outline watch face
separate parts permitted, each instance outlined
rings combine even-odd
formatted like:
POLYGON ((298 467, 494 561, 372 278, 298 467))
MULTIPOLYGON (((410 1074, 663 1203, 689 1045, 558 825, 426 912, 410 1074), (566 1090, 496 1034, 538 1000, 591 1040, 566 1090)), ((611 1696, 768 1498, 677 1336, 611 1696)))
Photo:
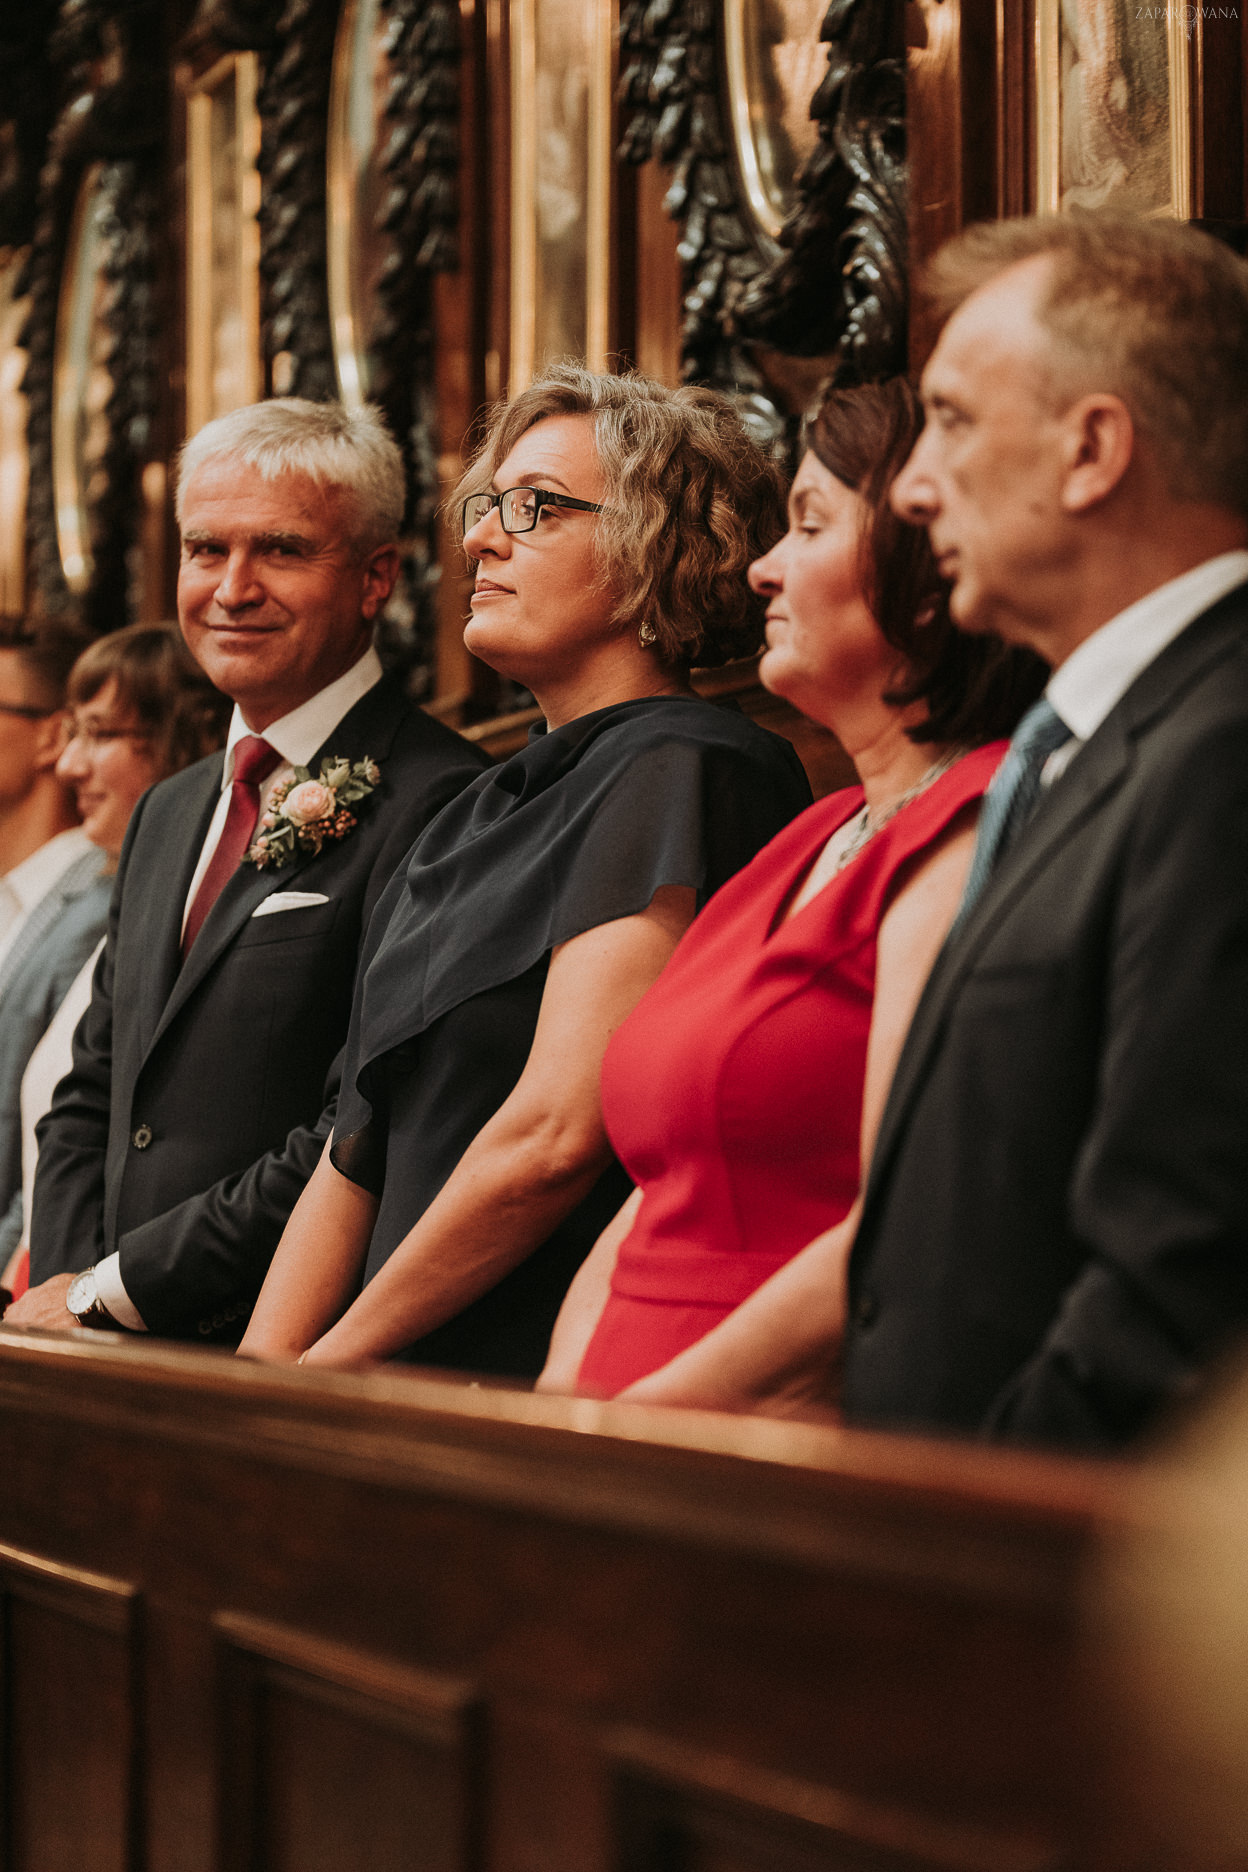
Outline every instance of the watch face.
POLYGON ((81 1272, 71 1284, 66 1296, 66 1309, 78 1319, 90 1310, 95 1303, 96 1295, 94 1268, 81 1272))

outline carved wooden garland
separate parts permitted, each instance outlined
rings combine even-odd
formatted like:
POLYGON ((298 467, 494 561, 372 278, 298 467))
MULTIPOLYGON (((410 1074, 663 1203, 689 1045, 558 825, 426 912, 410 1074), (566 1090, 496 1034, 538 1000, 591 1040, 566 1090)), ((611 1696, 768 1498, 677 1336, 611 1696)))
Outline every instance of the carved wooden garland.
POLYGON ((139 513, 138 473, 147 456, 157 396, 156 255, 161 217, 160 183, 164 106, 157 0, 108 5, 104 0, 66 0, 52 44, 52 60, 63 75, 61 93, 66 100, 52 132, 40 181, 37 218, 24 283, 31 304, 22 340, 27 352, 29 485, 27 515, 27 576, 35 610, 47 615, 76 617, 98 632, 116 629, 132 614, 128 560, 139 513), (107 362, 112 386, 104 414, 107 438, 87 495, 93 569, 89 590, 79 599, 67 587, 57 540, 52 444, 55 339, 58 301, 74 204, 87 167, 98 159, 103 165, 100 177, 107 362), (111 82, 92 87, 94 60, 110 73, 111 82))
POLYGON ((784 422, 765 392, 762 377, 742 348, 727 335, 725 315, 732 287, 745 284, 762 266, 762 258, 742 212, 732 158, 722 119, 719 91, 718 8, 708 0, 625 0, 620 17, 620 101, 625 117, 619 156, 636 164, 655 157, 673 168, 665 208, 683 226, 679 248, 685 285, 682 349, 684 379, 709 383, 749 398, 759 427, 776 437, 784 422))
POLYGON ((736 331, 794 355, 820 355, 837 346, 841 382, 874 380, 904 370, 906 361, 907 241, 904 50, 901 6, 872 0, 831 0, 820 34, 830 47, 828 72, 812 100, 811 115, 819 125, 819 142, 797 181, 798 202, 780 234, 781 255, 753 278, 732 304, 730 314, 736 331))
MULTIPOLYGON (((434 520, 439 492, 431 289, 434 272, 456 265, 459 12, 453 0, 382 0, 391 77, 385 110, 388 132, 382 161, 391 183, 381 213, 392 248, 378 288, 377 320, 369 341, 376 372, 375 394, 403 451, 409 491, 401 581, 385 618, 381 645, 388 663, 402 668, 415 694, 432 688, 437 564, 434 520)), ((338 0, 288 0, 276 28, 276 47, 266 63, 258 99, 261 122, 261 259, 265 344, 274 393, 325 399, 337 394, 329 315, 326 263, 326 145, 333 50, 338 21, 338 0)))
POLYGON ((436 515, 440 496, 433 293, 433 275, 458 266, 458 217, 460 17, 456 0, 382 0, 391 77, 385 108, 387 135, 381 164, 389 181, 380 216, 392 244, 377 291, 378 304, 370 340, 376 397, 403 449, 407 480, 406 543, 400 585, 388 607, 382 633, 382 654, 405 669, 411 691, 420 698, 433 692, 438 552, 436 515))
POLYGON ((745 212, 719 97, 718 9, 708 0, 627 0, 621 12, 621 104, 626 114, 620 156, 635 163, 656 157, 674 170, 665 206, 682 224, 681 254, 686 282, 683 335, 684 375, 760 399, 761 381, 740 340, 752 339, 797 356, 840 352, 842 377, 877 376, 905 367, 905 226, 904 80, 900 0, 831 0, 820 33, 829 46, 829 69, 811 104, 821 140, 798 180, 798 203, 781 233, 779 258, 764 251, 745 212))
POLYGON ((276 47, 265 60, 257 100, 261 124, 260 270, 264 319, 264 347, 275 393, 325 400, 336 395, 326 280, 326 141, 330 80, 337 10, 333 0, 289 0, 277 21, 276 47))

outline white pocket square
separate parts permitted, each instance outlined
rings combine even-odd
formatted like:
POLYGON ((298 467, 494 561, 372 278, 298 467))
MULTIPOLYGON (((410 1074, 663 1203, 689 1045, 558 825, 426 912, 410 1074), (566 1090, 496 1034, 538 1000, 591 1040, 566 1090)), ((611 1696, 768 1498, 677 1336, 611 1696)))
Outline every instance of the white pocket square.
POLYGON ((327 903, 329 899, 325 894, 293 891, 278 891, 265 898, 252 913, 252 919, 263 916, 327 903))

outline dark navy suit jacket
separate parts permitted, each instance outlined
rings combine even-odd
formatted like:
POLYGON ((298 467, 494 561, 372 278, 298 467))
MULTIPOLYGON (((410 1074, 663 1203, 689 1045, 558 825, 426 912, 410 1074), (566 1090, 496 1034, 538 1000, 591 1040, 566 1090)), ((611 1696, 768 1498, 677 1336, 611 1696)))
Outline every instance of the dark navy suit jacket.
POLYGON ((150 1330, 167 1336, 238 1340, 286 1221, 332 1128, 339 1053, 346 1035, 357 957, 373 906, 419 831, 487 763, 475 749, 411 704, 393 680, 385 677, 350 710, 315 757, 373 758, 382 769, 379 788, 355 809, 359 823, 345 838, 276 871, 242 865, 226 885, 182 966, 179 935, 188 888, 220 791, 222 758, 219 754, 154 787, 140 802, 129 827, 91 1003, 75 1036, 74 1063, 40 1128, 31 1248, 31 1285, 118 1251, 125 1287, 150 1330), (262 899, 285 890, 321 895, 325 902, 255 917, 262 899))
POLYGON ((1240 587, 1194 622, 1144 671, 1050 790, 965 923, 938 959, 903 1050, 880 1130, 852 1260, 844 1397, 852 1421, 1105 1449, 1132 1440, 1168 1405, 1191 1394, 1228 1341, 1248 1327, 1248 587, 1240 587))

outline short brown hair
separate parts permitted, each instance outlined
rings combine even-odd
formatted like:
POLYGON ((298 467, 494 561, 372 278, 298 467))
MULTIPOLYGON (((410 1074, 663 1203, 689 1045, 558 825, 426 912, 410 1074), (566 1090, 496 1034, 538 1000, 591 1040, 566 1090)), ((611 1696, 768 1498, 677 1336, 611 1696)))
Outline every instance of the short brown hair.
POLYGON ((29 624, 18 618, 8 618, 0 626, 0 649, 15 654, 25 677, 32 705, 53 714, 65 705, 68 679, 76 660, 92 640, 88 632, 76 625, 51 621, 29 624))
POLYGON ((161 778, 174 774, 224 745, 233 703, 213 686, 188 651, 175 622, 130 625, 96 641, 78 657, 69 676, 67 700, 71 706, 81 706, 95 697, 115 677, 120 701, 134 711, 141 732, 148 741, 161 778))
POLYGON ((923 428, 923 408, 909 382, 897 377, 885 383, 826 389, 806 421, 804 443, 830 473, 860 496, 866 509, 860 561, 862 587, 886 641, 901 653, 910 675, 884 698, 899 708, 923 700, 929 714, 907 731, 913 740, 975 746, 1011 734, 1025 708, 1040 694, 1049 672, 1030 651, 1009 648, 992 637, 964 635, 955 629, 948 611, 948 587, 940 577, 926 531, 900 520, 889 503, 889 490, 923 428))
POLYGON ((485 438, 448 503, 456 524, 463 499, 484 489, 522 434, 547 418, 570 415, 590 416, 608 495, 597 533, 602 575, 621 593, 614 616, 621 625, 650 625, 660 654, 671 664, 711 666, 751 654, 761 646, 764 604, 746 585, 747 567, 774 544, 784 530, 784 499, 780 471, 752 437, 728 399, 713 390, 691 387, 673 389, 638 373, 604 374, 562 362, 490 415, 485 438))
POLYGON ((1100 213, 1022 218, 971 226, 937 253, 924 276, 925 297, 946 318, 974 291, 1021 261, 1046 256, 1052 263, 1036 316, 1054 344, 1051 369, 1054 394, 1069 400, 1094 388, 1119 396, 1150 443, 1173 497, 1209 502, 1241 514, 1248 513, 1248 265, 1215 237, 1189 225, 1100 213))

